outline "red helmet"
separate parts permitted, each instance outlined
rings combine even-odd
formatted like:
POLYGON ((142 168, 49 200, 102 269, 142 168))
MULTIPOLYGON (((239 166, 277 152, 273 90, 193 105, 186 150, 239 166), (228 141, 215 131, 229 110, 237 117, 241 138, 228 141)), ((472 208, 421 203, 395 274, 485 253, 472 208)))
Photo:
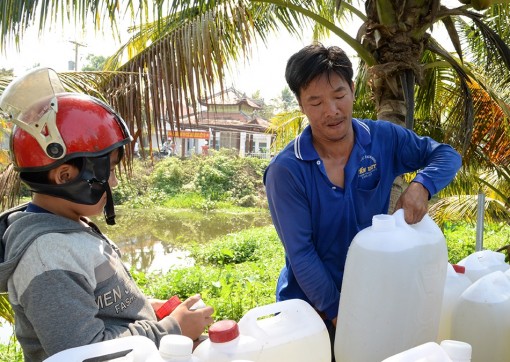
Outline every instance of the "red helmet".
POLYGON ((52 195, 83 204, 96 204, 103 194, 107 191, 113 214, 113 206, 108 181, 110 170, 109 155, 114 149, 122 147, 133 140, 122 118, 106 104, 95 98, 84 94, 65 93, 57 74, 49 68, 39 68, 16 80, 7 87, 0 99, 0 107, 7 115, 8 119, 16 125, 12 131, 10 144, 12 160, 16 169, 20 172, 21 179, 30 186, 33 191, 52 195), (84 166, 77 181, 58 186, 38 183, 30 175, 35 172, 46 171, 75 158, 84 158, 84 166))
POLYGON ((11 137, 11 148, 13 163, 18 170, 23 172, 38 171, 50 169, 72 158, 81 157, 94 157, 106 154, 117 148, 131 141, 129 133, 122 119, 106 104, 92 97, 86 95, 70 93, 57 94, 54 98, 36 106, 46 111, 42 118, 33 122, 22 128, 18 125, 13 131, 11 137), (57 133, 55 138, 53 126, 44 119, 48 113, 53 114, 56 119, 55 125, 57 133), (56 101, 56 105, 52 104, 56 101))

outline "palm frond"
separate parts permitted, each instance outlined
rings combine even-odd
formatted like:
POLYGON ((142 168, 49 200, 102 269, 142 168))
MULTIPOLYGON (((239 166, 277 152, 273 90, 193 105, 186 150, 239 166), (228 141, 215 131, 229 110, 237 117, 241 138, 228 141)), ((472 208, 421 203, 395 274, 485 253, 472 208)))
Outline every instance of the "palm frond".
POLYGON ((462 47, 459 36, 454 24, 454 20, 449 16, 442 18, 443 25, 444 24, 450 39, 451 40, 455 50, 457 53, 461 62, 463 61, 463 54, 462 47))
POLYGON ((5 293, 1 293, 0 296, 0 318, 2 318, 11 324, 14 324, 14 312, 12 308, 8 299, 8 295, 5 293))
POLYGON ((0 177, 0 210, 5 210, 19 204, 20 198, 20 190, 21 184, 18 172, 14 170, 13 164, 9 164, 1 170, 0 177))
POLYGON ((282 149, 292 140, 303 131, 303 130, 308 123, 308 120, 302 112, 298 110, 280 113, 270 119, 270 125, 266 131, 275 135, 274 141, 271 147, 275 153, 282 149))
MULTIPOLYGON (((63 25, 68 21, 75 21, 76 23, 87 24, 88 17, 93 22, 95 29, 99 29, 104 21, 108 20, 114 33, 118 35, 118 31, 116 20, 119 14, 119 6, 118 1, 112 0, 95 0, 91 1, 87 0, 70 1, 58 0, 47 1, 37 0, 3 0, 0 6, 0 49, 4 49, 8 39, 12 39, 17 46, 26 29, 37 23, 40 33, 59 22, 63 25), (57 15, 62 16, 57 19, 57 15)), ((126 7, 133 6, 133 0, 127 0, 123 3, 126 7)), ((142 6, 146 3, 142 0, 138 6, 142 6)))
MULTIPOLYGON (((478 199, 478 194, 471 195, 462 195, 447 197, 443 197, 431 206, 429 211, 433 219, 440 225, 444 224, 447 222, 454 222, 465 221, 475 223, 477 219, 478 199)), ((510 209, 501 201, 486 196, 484 199, 484 220, 487 222, 501 222, 501 220, 507 220, 510 216, 510 209)))
POLYGON ((364 62, 360 60, 357 68, 358 70, 355 81, 355 100, 353 108, 353 115, 354 117, 370 119, 377 119, 375 104, 371 94, 369 77, 368 68, 364 62))
POLYGON ((457 84, 450 84, 452 93, 456 92, 460 95, 456 99, 457 104, 450 107, 451 112, 448 116, 448 119, 457 120, 461 120, 460 127, 456 127, 457 133, 457 144, 459 145, 458 150, 459 148, 464 155, 470 143, 474 119, 474 113, 473 100, 469 86, 469 78, 465 70, 460 63, 452 56, 438 43, 432 38, 430 38, 427 44, 427 48, 445 60, 453 69, 456 73, 457 77, 457 84))

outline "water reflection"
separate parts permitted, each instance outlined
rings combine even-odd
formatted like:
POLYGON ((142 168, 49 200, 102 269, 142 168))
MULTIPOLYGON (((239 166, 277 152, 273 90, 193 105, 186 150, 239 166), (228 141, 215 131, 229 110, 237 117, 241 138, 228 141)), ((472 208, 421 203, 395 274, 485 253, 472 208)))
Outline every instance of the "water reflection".
POLYGON ((123 254, 122 259, 129 267, 133 267, 136 271, 151 272, 159 271, 166 272, 173 268, 193 265, 193 260, 183 246, 190 243, 203 244, 219 236, 249 228, 268 225, 272 222, 268 211, 249 213, 207 212, 160 209, 150 210, 121 210, 117 210, 116 226, 107 226, 102 218, 98 217, 94 219, 102 231, 119 246, 123 254))

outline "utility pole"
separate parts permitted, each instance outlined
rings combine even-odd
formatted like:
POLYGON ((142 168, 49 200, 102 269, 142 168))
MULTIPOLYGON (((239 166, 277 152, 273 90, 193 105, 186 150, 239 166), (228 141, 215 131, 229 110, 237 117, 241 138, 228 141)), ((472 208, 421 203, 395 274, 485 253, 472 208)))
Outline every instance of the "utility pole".
POLYGON ((74 44, 75 57, 74 66, 74 71, 78 71, 78 48, 81 47, 86 47, 87 45, 82 43, 76 42, 78 41, 69 40, 70 43, 74 44))

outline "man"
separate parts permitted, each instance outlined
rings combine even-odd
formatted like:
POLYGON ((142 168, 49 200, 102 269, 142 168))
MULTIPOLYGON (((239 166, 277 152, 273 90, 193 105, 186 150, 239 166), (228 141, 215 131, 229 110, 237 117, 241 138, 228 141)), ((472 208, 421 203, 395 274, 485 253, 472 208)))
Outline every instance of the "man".
POLYGON ((396 176, 413 171, 419 171, 397 202, 397 208, 403 208, 406 222, 410 224, 419 222, 427 212, 430 197, 446 186, 453 178, 461 165, 461 156, 451 147, 426 137, 420 137, 411 131, 388 122, 353 119, 354 86, 352 65, 344 51, 337 47, 326 48, 320 43, 303 48, 288 60, 285 76, 290 89, 294 92, 300 107, 309 120, 309 126, 272 160, 265 173, 264 178, 272 219, 286 252, 285 263, 278 281, 276 295, 277 301, 299 298, 309 302, 323 317, 331 332, 335 330, 345 261, 350 242, 359 231, 371 224, 372 216, 388 212, 391 187, 396 176))

